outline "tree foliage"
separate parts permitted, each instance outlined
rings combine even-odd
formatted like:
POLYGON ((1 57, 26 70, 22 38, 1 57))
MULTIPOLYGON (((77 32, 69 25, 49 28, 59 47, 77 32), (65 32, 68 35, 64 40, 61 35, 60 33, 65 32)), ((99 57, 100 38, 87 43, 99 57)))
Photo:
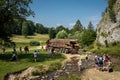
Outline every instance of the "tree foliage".
POLYGON ((94 31, 94 27, 91 21, 90 21, 88 25, 87 29, 91 31, 94 31))
POLYGON ((73 32, 79 31, 83 30, 83 27, 80 21, 81 20, 77 20, 75 25, 73 27, 73 32))
POLYGON ((96 33, 93 31, 85 30, 81 32, 79 37, 78 42, 82 45, 87 45, 88 46, 93 43, 93 42, 96 38, 96 33))
POLYGON ((0 39, 3 40, 9 40, 9 38, 11 35, 11 31, 10 30, 11 28, 15 23, 14 19, 23 19, 28 16, 33 15, 34 15, 33 11, 30 9, 29 4, 32 3, 32 0, 0 0, 0 24, 1 22, 0 29, 0 39))
POLYGON ((49 28, 49 33, 48 31, 49 37, 50 38, 55 38, 56 37, 56 33, 55 28, 51 27, 53 28, 49 28))
POLYGON ((65 30, 65 27, 61 25, 57 27, 56 28, 56 33, 58 33, 60 31, 65 30))
POLYGON ((40 34, 48 34, 48 28, 47 27, 43 27, 45 26, 39 23, 37 23, 36 26, 36 32, 40 34))
POLYGON ((116 22, 116 18, 115 13, 113 9, 113 7, 115 3, 117 0, 107 0, 108 6, 109 18, 110 16, 111 21, 116 22))
POLYGON ((59 31, 56 36, 57 39, 66 39, 68 36, 66 31, 64 30, 60 31, 59 31))
POLYGON ((28 22, 23 22, 22 29, 22 35, 27 36, 28 35, 29 25, 28 27, 28 22))

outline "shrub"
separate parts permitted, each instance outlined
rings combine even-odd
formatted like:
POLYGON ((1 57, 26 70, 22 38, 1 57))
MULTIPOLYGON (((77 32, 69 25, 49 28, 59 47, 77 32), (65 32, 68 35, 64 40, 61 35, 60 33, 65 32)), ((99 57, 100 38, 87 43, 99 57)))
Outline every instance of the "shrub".
POLYGON ((56 62, 51 64, 50 64, 48 72, 51 72, 60 68, 62 64, 58 62, 56 62))
POLYGON ((41 44, 37 41, 30 41, 30 46, 39 46, 41 44))
POLYGON ((34 76, 41 75, 42 73, 36 70, 37 71, 33 71, 32 74, 34 76))

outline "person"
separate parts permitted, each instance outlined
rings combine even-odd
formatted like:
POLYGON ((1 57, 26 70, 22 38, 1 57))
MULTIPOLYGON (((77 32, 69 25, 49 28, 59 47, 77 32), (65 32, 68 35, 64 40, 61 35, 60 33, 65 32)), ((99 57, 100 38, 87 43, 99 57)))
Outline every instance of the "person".
POLYGON ((103 59, 101 55, 98 59, 98 65, 99 67, 103 67, 103 59))
POLYGON ((13 51, 16 52, 16 44, 14 43, 13 47, 13 51))
POLYGON ((105 67, 106 63, 106 54, 104 54, 103 57, 103 64, 105 67))
POLYGON ((2 54, 4 54, 6 49, 4 48, 6 47, 2 46, 2 54))
POLYGON ((24 49, 27 54, 29 51, 29 50, 28 46, 25 46, 24 49))
POLYGON ((37 57, 38 55, 36 49, 33 54, 34 56, 34 61, 36 62, 37 61, 37 57))
POLYGON ((54 54, 54 48, 52 46, 51 51, 51 53, 54 54))
POLYGON ((43 46, 41 47, 42 51, 44 51, 44 47, 43 46))
POLYGON ((94 59, 95 65, 95 66, 98 70, 98 57, 96 55, 94 59))
POLYGON ((111 63, 110 59, 109 61, 108 59, 107 66, 107 71, 109 71, 111 63))
POLYGON ((22 52, 22 47, 19 48, 20 52, 21 54, 22 52))
POLYGON ((78 67, 78 71, 81 71, 82 60, 80 58, 78 62, 77 61, 78 67))
POLYGON ((10 60, 11 61, 17 61, 17 53, 14 51, 12 56, 10 60))

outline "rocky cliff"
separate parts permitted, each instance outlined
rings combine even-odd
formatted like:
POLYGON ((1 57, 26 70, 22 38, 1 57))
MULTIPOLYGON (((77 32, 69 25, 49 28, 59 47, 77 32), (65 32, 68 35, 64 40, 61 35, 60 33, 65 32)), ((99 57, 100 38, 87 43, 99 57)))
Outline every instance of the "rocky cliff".
POLYGON ((120 0, 116 0, 116 1, 113 6, 112 10, 114 11, 115 17, 116 18, 115 21, 112 21, 109 15, 110 14, 109 11, 106 11, 103 17, 97 26, 97 36, 96 41, 102 45, 106 45, 115 43, 120 42, 120 0))

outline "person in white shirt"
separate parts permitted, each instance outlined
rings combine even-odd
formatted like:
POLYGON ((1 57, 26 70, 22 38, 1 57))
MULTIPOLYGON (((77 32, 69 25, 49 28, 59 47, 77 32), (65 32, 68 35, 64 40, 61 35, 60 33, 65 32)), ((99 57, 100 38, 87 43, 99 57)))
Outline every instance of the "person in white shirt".
POLYGON ((33 54, 34 56, 34 60, 36 63, 37 59, 37 55, 38 55, 36 50, 33 54))

